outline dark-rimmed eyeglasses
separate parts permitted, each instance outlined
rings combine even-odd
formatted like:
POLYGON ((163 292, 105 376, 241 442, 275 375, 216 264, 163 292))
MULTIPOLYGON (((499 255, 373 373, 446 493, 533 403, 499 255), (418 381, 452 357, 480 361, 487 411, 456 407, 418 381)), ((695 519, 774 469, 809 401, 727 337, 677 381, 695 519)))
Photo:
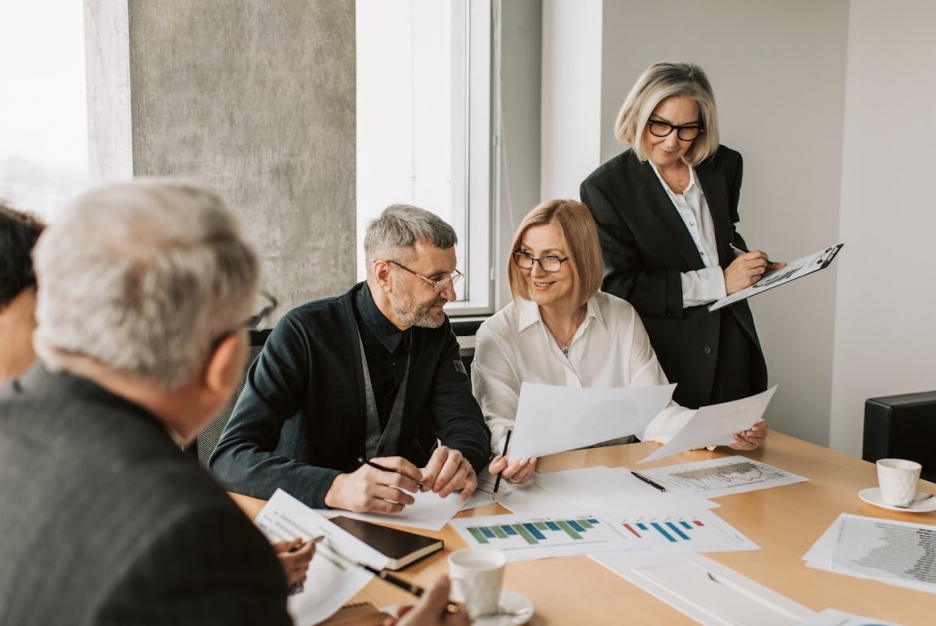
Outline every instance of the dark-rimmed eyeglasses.
POLYGON ((571 257, 560 258, 554 255, 548 255, 538 258, 524 252, 517 251, 513 253, 513 259, 515 264, 522 269, 532 269, 534 263, 539 263, 542 270, 548 273, 555 273, 560 271, 563 263, 569 260, 571 257))
POLYGON ((647 122, 649 132, 653 135, 661 138, 669 136, 676 129, 678 139, 684 141, 691 141, 697 138, 700 134, 704 132, 704 128, 697 124, 687 125, 676 125, 660 120, 651 120, 647 122))
POLYGON ((260 291, 257 298, 264 302, 259 311, 231 329, 224 332, 212 341, 211 346, 211 352, 214 352, 221 343, 229 336, 241 329, 256 330, 270 315, 275 310, 278 305, 276 298, 272 295, 264 291, 260 291))
POLYGON ((446 290, 449 286, 454 284, 463 277, 463 274, 457 269, 449 276, 436 280, 431 279, 420 274, 393 260, 388 260, 387 262, 392 264, 414 275, 430 284, 436 293, 441 293, 446 290))

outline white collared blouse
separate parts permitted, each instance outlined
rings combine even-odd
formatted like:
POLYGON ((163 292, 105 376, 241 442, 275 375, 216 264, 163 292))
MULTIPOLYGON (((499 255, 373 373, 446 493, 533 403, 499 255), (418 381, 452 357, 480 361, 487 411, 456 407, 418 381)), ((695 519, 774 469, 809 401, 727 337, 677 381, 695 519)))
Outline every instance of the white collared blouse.
MULTIPOLYGON (((492 434, 492 450, 501 450, 506 431, 513 428, 521 383, 525 381, 545 384, 578 387, 632 387, 662 385, 668 382, 653 350, 643 324, 634 308, 624 300, 610 294, 599 292, 588 301, 586 317, 574 335, 566 357, 542 321, 538 305, 529 300, 519 299, 508 305, 483 323, 478 331, 472 370, 473 390, 492 434)), ((667 442, 696 413, 671 401, 638 437, 645 441, 667 442)))

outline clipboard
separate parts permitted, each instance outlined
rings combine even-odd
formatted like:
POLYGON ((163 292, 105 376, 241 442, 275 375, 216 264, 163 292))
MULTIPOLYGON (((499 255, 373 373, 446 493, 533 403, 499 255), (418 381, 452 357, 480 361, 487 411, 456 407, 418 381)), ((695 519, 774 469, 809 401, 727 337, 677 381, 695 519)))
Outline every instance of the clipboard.
POLYGON ((766 272, 757 283, 708 305, 708 311, 715 311, 732 304, 776 287, 783 285, 796 279, 824 269, 829 266, 844 244, 840 243, 788 263, 785 267, 779 269, 766 272))

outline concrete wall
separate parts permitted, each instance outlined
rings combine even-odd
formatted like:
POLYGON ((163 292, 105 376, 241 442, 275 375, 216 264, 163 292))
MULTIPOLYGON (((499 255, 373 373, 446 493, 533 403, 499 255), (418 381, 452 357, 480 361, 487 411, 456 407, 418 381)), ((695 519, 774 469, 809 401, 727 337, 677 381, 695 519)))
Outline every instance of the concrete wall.
MULTIPOLYGON (((109 3, 127 14, 128 32, 120 32, 121 21, 87 3, 89 59, 98 55, 103 46, 118 50, 122 38, 129 53, 129 85, 112 84, 119 71, 89 65, 89 87, 95 95, 88 105, 93 128, 101 129, 115 110, 102 85, 116 97, 129 92, 133 175, 185 175, 201 179, 217 188, 237 212, 249 238, 257 245, 263 260, 266 288, 281 300, 279 314, 306 300, 341 293, 355 280, 355 38, 354 3, 325 0, 285 0, 271 4, 262 0, 162 0, 158 2, 132 1, 109 3)), ((112 152, 128 143, 117 140, 106 146, 112 152)))
POLYGON ((887 3, 870 0, 852 0, 850 11, 847 82, 842 169, 841 238, 846 243, 838 270, 831 436, 833 448, 860 455, 864 399, 871 397, 936 389, 936 332, 933 327, 936 310, 936 265, 932 262, 936 217, 931 190, 935 165, 932 148, 936 143, 936 79, 932 61, 936 56, 936 41, 931 34, 936 20, 936 4, 925 0, 903 0, 887 3))

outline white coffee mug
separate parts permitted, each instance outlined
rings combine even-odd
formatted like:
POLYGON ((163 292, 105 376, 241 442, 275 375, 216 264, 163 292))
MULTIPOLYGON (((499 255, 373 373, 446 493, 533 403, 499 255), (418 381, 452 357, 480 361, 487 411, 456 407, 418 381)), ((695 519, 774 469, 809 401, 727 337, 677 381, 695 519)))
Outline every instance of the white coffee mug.
POLYGON ((477 549, 467 549, 452 553, 449 557, 449 574, 452 581, 452 599, 464 603, 470 617, 475 618, 484 615, 492 615, 498 612, 507 558, 501 553, 493 550, 477 549))
POLYGON ((917 492, 917 484, 921 473, 922 465, 916 462, 902 459, 887 458, 876 461, 881 498, 885 504, 896 506, 909 506, 913 501, 917 492))

